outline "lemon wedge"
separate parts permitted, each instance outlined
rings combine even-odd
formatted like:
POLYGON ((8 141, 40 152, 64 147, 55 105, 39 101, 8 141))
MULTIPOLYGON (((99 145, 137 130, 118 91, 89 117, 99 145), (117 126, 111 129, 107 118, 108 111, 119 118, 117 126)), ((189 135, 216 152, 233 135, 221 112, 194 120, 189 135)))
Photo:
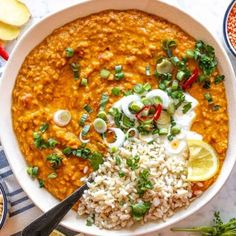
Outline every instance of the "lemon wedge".
POLYGON ((188 163, 188 175, 187 179, 194 182, 197 181, 205 181, 213 177, 217 172, 219 168, 219 161, 216 153, 213 147, 206 143, 206 142, 198 140, 188 140, 189 154, 190 155, 188 163))

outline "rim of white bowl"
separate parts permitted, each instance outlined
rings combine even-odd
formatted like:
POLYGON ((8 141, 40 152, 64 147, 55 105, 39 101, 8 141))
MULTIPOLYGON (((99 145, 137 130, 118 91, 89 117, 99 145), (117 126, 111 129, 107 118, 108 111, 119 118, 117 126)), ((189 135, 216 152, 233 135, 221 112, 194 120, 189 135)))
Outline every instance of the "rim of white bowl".
MULTIPOLYGON (((200 202, 189 210, 185 209, 181 216, 177 219, 168 218, 167 222, 158 223, 158 221, 154 227, 149 228, 148 225, 142 226, 135 232, 125 230, 125 232, 110 230, 101 230, 96 227, 87 227, 86 230, 83 228, 76 228, 70 225, 64 220, 60 223, 64 226, 70 229, 84 233, 92 235, 101 236, 107 235, 111 233, 114 235, 124 236, 127 235, 141 235, 145 233, 150 233, 164 228, 180 221, 188 217, 196 212, 210 201, 221 189, 228 178, 233 168, 236 159, 236 155, 232 155, 227 155, 227 157, 222 168, 222 169, 226 169, 224 167, 227 163, 227 173, 222 176, 222 171, 213 185, 205 192, 207 192, 204 196, 204 201, 202 200, 203 195, 200 202), (217 183, 218 187, 214 187, 217 183)), ((206 27, 197 20, 187 13, 185 11, 181 10, 175 6, 168 4, 163 0, 156 1, 154 0, 148 0, 148 2, 162 4, 167 6, 173 9, 184 16, 189 18, 196 24, 197 24, 208 33, 208 34, 220 50, 220 51, 224 56, 227 62, 228 70, 229 74, 233 77, 235 77, 233 68, 229 59, 224 49, 217 39, 210 33, 206 27)), ((39 22, 29 28, 23 35, 21 39, 17 43, 13 50, 12 55, 16 53, 19 46, 33 29, 38 26, 42 24, 46 21, 51 17, 62 14, 65 11, 71 11, 74 7, 88 4, 92 4, 96 2, 104 2, 108 3, 109 0, 86 0, 75 4, 58 11, 52 13, 45 17, 39 22)), ((39 208, 44 211, 43 206, 38 203, 34 196, 28 194, 28 189, 25 184, 20 181, 19 177, 16 173, 16 169, 14 168, 14 164, 10 157, 8 159, 11 167, 16 177, 24 190, 39 208)), ((4 147, 8 147, 7 140, 1 131, 0 135, 4 149, 6 153, 7 157, 10 156, 10 149, 4 147)), ((4 71, 3 75, 3 79, 6 80, 5 75, 9 65, 13 64, 13 59, 11 57, 4 71)), ((236 101, 236 89, 232 87, 233 93, 234 101, 236 101)), ((231 144, 231 150, 236 154, 236 149, 234 150, 231 144)), ((232 135, 230 132, 228 138, 232 139, 232 135)), ((0 123, 0 127, 4 128, 4 124, 0 123)), ((118 10, 118 8, 113 7, 109 9, 113 9, 118 10)), ((5 111, 0 105, 0 110, 5 111)), ((119 2, 126 2, 126 0, 122 0, 119 2)), ((137 7, 133 9, 142 10, 137 7)), ((94 10, 91 14, 97 13, 94 10)), ((125 10, 121 6, 120 10, 125 10)), ((2 85, 0 91, 4 89, 2 85)), ((143 9, 142 11, 149 13, 143 9)), ((174 22, 168 21, 172 24, 174 22)), ((104 8, 103 10, 108 9, 108 8, 104 8)), ((69 23, 68 21, 63 24, 69 23)), ((136 3, 139 1, 135 1, 135 5, 136 3)), ((131 9, 133 8, 125 8, 127 9, 131 9)), ((3 84, 3 81, 0 82, 3 84)), ((182 30, 182 26, 180 26, 182 30)), ((19 146, 17 149, 19 150, 19 146)), ((228 112, 229 115, 229 109, 228 112)))

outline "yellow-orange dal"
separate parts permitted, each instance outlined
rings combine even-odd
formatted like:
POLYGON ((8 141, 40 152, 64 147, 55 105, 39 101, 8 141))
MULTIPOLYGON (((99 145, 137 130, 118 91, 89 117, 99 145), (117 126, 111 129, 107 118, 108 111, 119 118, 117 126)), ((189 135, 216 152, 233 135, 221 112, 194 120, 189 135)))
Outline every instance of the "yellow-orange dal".
MULTIPOLYGON (((82 185, 80 178, 86 175, 83 168, 90 166, 87 174, 92 171, 89 162, 80 158, 62 156, 61 151, 62 147, 69 147, 78 148, 81 144, 78 138, 82 128, 77 124, 84 112, 83 105, 89 104, 94 112, 90 114, 88 121, 92 123, 96 117, 102 93, 106 93, 110 96, 106 110, 117 100, 121 98, 111 94, 112 87, 119 87, 122 91, 132 89, 135 84, 148 82, 157 89, 157 79, 153 76, 149 77, 145 76, 145 67, 149 64, 153 75, 157 58, 165 54, 162 49, 162 41, 166 39, 172 39, 176 41, 178 46, 173 52, 177 57, 182 58, 187 49, 193 49, 196 41, 179 27, 161 18, 137 10, 119 11, 109 10, 83 18, 78 19, 56 30, 31 51, 25 60, 18 74, 13 94, 12 112, 14 129, 22 152, 29 166, 39 166, 38 178, 44 180, 46 189, 59 199, 63 199, 77 188, 82 185), (54 150, 48 149, 37 149, 34 144, 33 132, 38 130, 42 123, 49 123, 49 128, 43 135, 44 139, 54 138, 60 143, 54 150), (57 171, 57 178, 48 180, 48 175, 53 172, 45 157, 52 152, 58 152, 63 158, 62 165, 57 171), (60 109, 68 109, 72 115, 72 121, 65 127, 58 127, 53 121, 53 113, 60 109), (74 80, 70 64, 79 61, 81 68, 80 78, 88 78, 88 86, 81 86, 79 81, 74 80), (119 81, 114 79, 114 66, 121 64, 126 77, 119 81), (112 72, 108 79, 101 79, 100 72, 104 67, 112 72), (65 49, 69 47, 75 49, 75 55, 71 58, 66 58, 65 49)), ((225 157, 227 146, 228 124, 227 105, 223 83, 217 85, 213 83, 209 91, 212 95, 215 104, 222 108, 215 112, 204 98, 205 89, 195 83, 188 92, 200 102, 196 110, 197 116, 192 128, 203 136, 205 141, 214 147, 222 163, 225 157)), ((92 127, 86 138, 90 138, 91 142, 87 145, 90 149, 105 153, 106 149, 101 137, 92 127)), ((204 182, 203 187, 196 186, 192 188, 203 190, 207 188, 215 179, 204 182)), ((190 60, 188 64, 192 71, 195 66, 195 62, 190 60)), ((217 69, 212 78, 218 75, 217 69)))

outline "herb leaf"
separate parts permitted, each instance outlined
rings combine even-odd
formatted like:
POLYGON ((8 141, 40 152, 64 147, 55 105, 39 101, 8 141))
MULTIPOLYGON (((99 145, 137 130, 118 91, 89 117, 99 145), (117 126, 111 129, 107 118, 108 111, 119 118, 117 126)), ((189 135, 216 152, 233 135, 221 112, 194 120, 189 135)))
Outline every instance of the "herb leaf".
POLYGON ((214 82, 216 85, 222 82, 223 80, 224 82, 225 76, 223 75, 219 75, 215 77, 214 82))
POLYGON ((148 178, 150 174, 149 170, 147 169, 145 169, 141 172, 140 172, 137 185, 137 192, 141 197, 145 192, 146 190, 151 189, 153 188, 153 184, 152 183, 148 178))
POLYGON ((131 214, 134 219, 138 221, 142 219, 145 214, 147 213, 151 206, 151 203, 149 202, 140 202, 142 203, 138 203, 131 205, 131 214))
POLYGON ((54 153, 51 153, 53 154, 48 155, 46 159, 48 162, 49 160, 49 162, 54 169, 55 167, 55 169, 61 166, 62 162, 62 156, 61 158, 58 154, 54 153))
POLYGON ((98 170, 99 169, 99 165, 103 163, 103 157, 101 153, 95 152, 89 157, 89 158, 91 166, 92 166, 94 171, 98 170))

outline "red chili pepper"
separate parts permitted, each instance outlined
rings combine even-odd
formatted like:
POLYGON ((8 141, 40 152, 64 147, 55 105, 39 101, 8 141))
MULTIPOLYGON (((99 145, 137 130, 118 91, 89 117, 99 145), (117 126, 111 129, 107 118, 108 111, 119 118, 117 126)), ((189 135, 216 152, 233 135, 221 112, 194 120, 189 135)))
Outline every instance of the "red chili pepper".
POLYGON ((148 119, 152 120, 154 119, 154 115, 156 112, 156 106, 152 105, 147 105, 145 106, 136 114, 136 118, 141 121, 146 121, 148 119), (152 107, 155 111, 155 113, 151 115, 149 115, 143 116, 143 112, 146 111, 147 111, 147 115, 149 112, 151 108, 152 110, 152 107))
POLYGON ((1 46, 0 47, 0 56, 7 61, 9 57, 9 55, 5 49, 1 46))
POLYGON ((156 111, 154 115, 154 120, 157 121, 160 117, 162 110, 162 105, 160 104, 156 106, 156 111))
POLYGON ((193 73, 182 85, 182 89, 185 90, 191 87, 192 84, 197 80, 199 72, 198 73, 198 68, 196 67, 193 72, 193 73))

